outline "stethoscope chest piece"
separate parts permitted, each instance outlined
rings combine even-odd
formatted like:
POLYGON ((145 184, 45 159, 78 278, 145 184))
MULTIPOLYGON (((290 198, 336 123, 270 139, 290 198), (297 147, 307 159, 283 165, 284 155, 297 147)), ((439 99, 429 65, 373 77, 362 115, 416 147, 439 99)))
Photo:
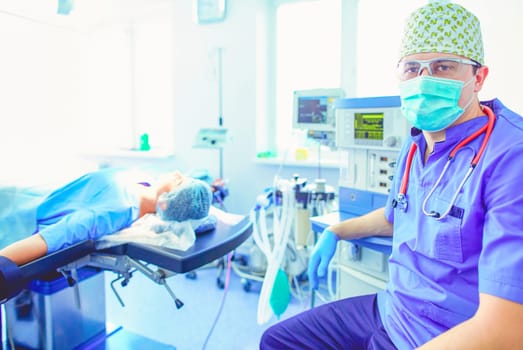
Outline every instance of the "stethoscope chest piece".
POLYGON ((406 199, 406 196, 401 193, 399 193, 397 197, 397 198, 392 200, 392 207, 401 211, 405 212, 407 211, 408 203, 406 199))

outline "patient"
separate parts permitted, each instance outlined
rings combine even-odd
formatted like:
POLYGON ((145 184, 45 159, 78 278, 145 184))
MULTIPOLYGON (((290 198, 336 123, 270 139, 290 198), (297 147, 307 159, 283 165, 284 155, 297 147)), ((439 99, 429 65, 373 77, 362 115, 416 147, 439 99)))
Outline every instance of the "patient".
POLYGON ((208 215, 212 199, 211 189, 205 182, 185 176, 178 172, 162 175, 156 183, 151 184, 139 181, 124 171, 112 169, 105 169, 87 174, 54 191, 39 204, 36 210, 36 229, 35 233, 0 250, 0 256, 5 256, 17 264, 22 265, 40 257, 88 239, 96 240, 105 235, 109 235, 130 226, 133 222, 147 214, 156 213, 164 220, 179 221, 203 219, 208 215))

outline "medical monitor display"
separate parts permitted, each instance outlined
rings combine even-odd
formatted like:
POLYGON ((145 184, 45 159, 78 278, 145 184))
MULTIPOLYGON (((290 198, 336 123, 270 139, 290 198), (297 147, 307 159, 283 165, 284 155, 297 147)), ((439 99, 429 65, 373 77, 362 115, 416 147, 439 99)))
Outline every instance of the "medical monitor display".
POLYGON ((354 113, 354 140, 383 140, 384 130, 384 113, 354 113))
POLYGON ((294 110, 293 127, 297 129, 305 129, 315 131, 335 131, 335 115, 333 106, 335 99, 343 97, 343 90, 339 89, 317 89, 315 90, 302 90, 294 92, 294 110))
POLYGON ((327 122, 327 110, 329 103, 329 99, 332 99, 332 97, 324 96, 315 96, 313 97, 300 97, 298 100, 298 123, 308 123, 323 124, 327 122))

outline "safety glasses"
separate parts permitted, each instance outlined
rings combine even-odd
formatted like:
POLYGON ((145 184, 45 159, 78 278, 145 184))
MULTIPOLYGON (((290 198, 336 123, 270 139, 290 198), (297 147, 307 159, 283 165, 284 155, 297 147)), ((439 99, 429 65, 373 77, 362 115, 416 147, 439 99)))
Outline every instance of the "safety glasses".
POLYGON ((401 61, 398 63, 397 70, 398 77, 402 80, 406 80, 414 78, 420 75, 425 68, 428 71, 429 75, 442 78, 452 79, 458 77, 463 71, 464 67, 470 65, 480 67, 480 64, 472 60, 459 58, 437 58, 429 60, 415 60, 401 61))

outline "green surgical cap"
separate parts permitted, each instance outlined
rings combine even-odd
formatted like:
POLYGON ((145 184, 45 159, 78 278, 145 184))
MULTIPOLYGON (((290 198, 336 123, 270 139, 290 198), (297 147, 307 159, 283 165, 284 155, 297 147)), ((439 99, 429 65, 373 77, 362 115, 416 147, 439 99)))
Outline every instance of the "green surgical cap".
POLYGON ((480 23, 476 16, 462 6, 456 4, 443 1, 434 1, 414 11, 407 19, 404 31, 400 52, 400 59, 408 55, 428 52, 449 53, 469 58, 481 64, 484 64, 484 54, 480 23))

